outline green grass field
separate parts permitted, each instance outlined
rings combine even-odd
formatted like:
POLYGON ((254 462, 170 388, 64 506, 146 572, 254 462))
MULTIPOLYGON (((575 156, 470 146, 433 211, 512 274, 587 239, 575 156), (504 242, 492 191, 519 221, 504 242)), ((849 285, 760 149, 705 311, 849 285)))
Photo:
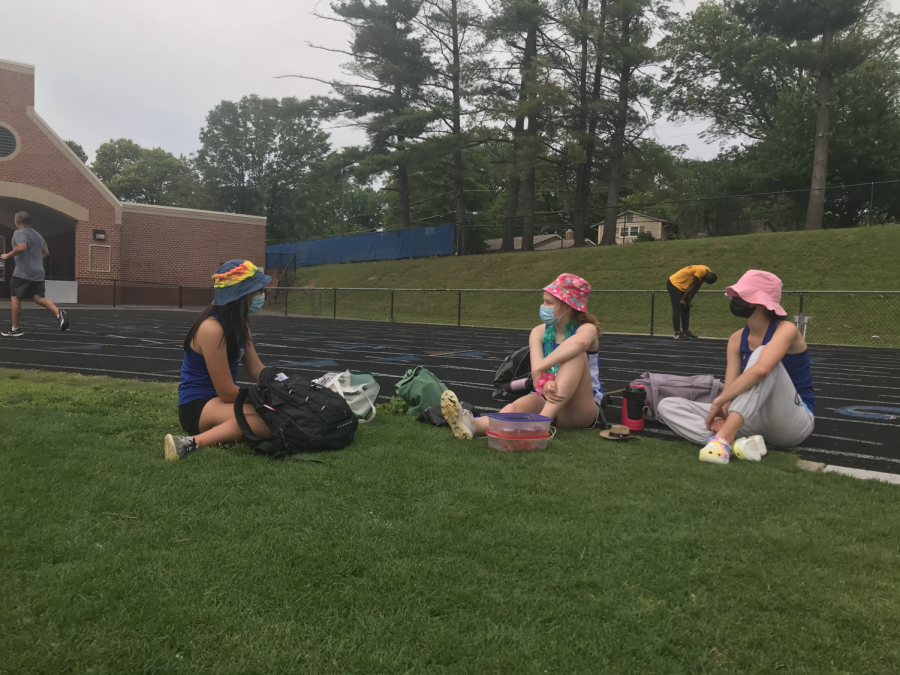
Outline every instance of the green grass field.
POLYGON ((748 269, 763 269, 778 274, 787 290, 900 290, 900 276, 897 272, 897 253, 900 249, 900 224, 880 227, 781 233, 645 243, 641 244, 481 256, 431 258, 309 267, 297 269, 297 285, 324 288, 427 288, 528 289, 541 288, 563 271, 576 273, 588 280, 596 290, 665 289, 666 279, 675 271, 689 264, 708 264, 719 276, 718 286, 722 288, 734 282, 748 269))
POLYGON ((360 430, 350 450, 315 457, 324 463, 270 462, 241 447, 211 448, 175 464, 162 460, 162 434, 178 429, 175 385, 3 370, 0 374, 0 510, 0 673, 363 673, 652 673, 867 674, 900 672, 900 612, 896 584, 900 555, 900 507, 895 486, 799 471, 791 455, 774 453, 759 464, 706 465, 688 444, 645 440, 623 446, 600 440, 594 432, 562 432, 544 453, 502 454, 489 450, 485 441, 457 442, 447 430, 428 428, 407 417, 383 415, 360 430))
MULTIPOLYGON (((654 335, 671 334, 671 311, 664 281, 674 271, 687 264, 706 263, 720 275, 715 290, 697 296, 690 328, 701 337, 725 338, 741 325, 729 313, 723 289, 748 269, 759 268, 779 273, 788 291, 856 290, 900 291, 900 275, 896 270, 896 253, 900 248, 900 225, 871 228, 784 233, 544 252, 405 260, 298 268, 296 289, 282 295, 267 310, 276 313, 405 322, 531 329, 535 323, 539 294, 522 293, 423 291, 387 291, 382 288, 421 289, 539 289, 564 270, 585 276, 596 290, 624 290, 633 292, 593 294, 591 308, 609 332, 649 334, 651 327, 651 294, 634 291, 657 289, 653 322, 654 335)), ((806 294, 803 299, 803 311, 811 317, 807 335, 811 343, 888 347, 900 347, 900 294, 806 294)), ((783 304, 790 318, 800 312, 800 295, 786 292, 783 304)))

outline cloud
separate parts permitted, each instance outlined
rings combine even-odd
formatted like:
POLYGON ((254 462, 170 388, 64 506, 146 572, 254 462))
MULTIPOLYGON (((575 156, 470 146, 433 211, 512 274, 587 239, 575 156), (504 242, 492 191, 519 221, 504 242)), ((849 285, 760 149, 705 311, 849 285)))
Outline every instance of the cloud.
MULTIPOLYGON (((36 109, 63 138, 76 140, 92 155, 98 145, 112 138, 128 137, 145 146, 159 146, 176 154, 193 152, 199 148, 198 134, 208 112, 222 100, 236 100, 251 93, 275 97, 296 96, 300 98, 328 93, 327 85, 296 79, 272 79, 276 74, 301 73, 327 78, 340 76, 340 65, 348 58, 311 48, 306 42, 346 46, 350 33, 344 25, 312 17, 316 2, 289 0, 131 0, 127 2, 104 0, 76 3, 66 0, 31 0, 4 5, 4 36, 0 58, 36 65, 36 109)), ((356 130, 336 130, 332 138, 337 145, 363 140, 356 130)), ((320 3, 319 11, 331 13, 327 3, 320 3)))

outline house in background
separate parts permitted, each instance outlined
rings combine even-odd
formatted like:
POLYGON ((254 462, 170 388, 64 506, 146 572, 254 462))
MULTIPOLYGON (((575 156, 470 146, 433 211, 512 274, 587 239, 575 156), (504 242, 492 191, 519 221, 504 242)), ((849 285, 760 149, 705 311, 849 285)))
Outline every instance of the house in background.
MULTIPOLYGON (((630 243, 634 241, 640 233, 646 231, 652 233, 655 240, 665 240, 669 238, 669 234, 673 231, 673 224, 661 219, 629 210, 618 215, 615 240, 616 244, 630 243)), ((600 223, 598 227, 598 242, 602 240, 604 224, 600 223)))
MULTIPOLYGON (((541 251, 571 248, 574 244, 574 231, 570 229, 566 231, 564 238, 557 234, 537 235, 533 236, 533 246, 535 251, 541 251)), ((502 239, 489 239, 485 242, 488 247, 488 253, 497 253, 501 251, 502 247, 502 239)), ((514 250, 521 250, 522 246, 522 237, 514 237, 514 250)), ((594 247, 595 243, 586 238, 585 245, 594 247)))
POLYGON ((749 220, 749 234, 768 233, 774 233, 777 231, 773 224, 770 220, 766 219, 767 220, 749 220))

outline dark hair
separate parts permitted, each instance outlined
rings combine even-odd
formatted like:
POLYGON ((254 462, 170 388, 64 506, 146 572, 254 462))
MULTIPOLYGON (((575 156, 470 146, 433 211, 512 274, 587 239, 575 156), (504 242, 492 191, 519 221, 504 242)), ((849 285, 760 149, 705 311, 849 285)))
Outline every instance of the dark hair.
POLYGON ((710 271, 709 271, 706 276, 706 283, 710 284, 714 284, 717 280, 717 276, 714 272, 710 271))
POLYGON ((246 343, 250 341, 249 306, 253 294, 248 294, 224 305, 210 305, 196 320, 189 331, 183 345, 183 350, 187 352, 202 323, 207 319, 217 315, 223 331, 223 341, 226 345, 227 357, 230 362, 239 359, 240 355, 239 346, 240 341, 246 343))
POLYGON ((25 211, 21 211, 16 213, 14 218, 15 222, 23 225, 30 226, 31 219, 29 214, 25 211))

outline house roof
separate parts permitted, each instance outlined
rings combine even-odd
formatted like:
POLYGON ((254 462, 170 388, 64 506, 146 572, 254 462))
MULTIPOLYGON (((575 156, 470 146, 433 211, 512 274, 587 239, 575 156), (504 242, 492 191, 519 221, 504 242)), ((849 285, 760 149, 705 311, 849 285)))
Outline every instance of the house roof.
POLYGON ((636 215, 642 216, 648 219, 657 221, 663 223, 669 223, 667 220, 631 210, 627 210, 617 215, 617 218, 621 217, 629 213, 636 215))

